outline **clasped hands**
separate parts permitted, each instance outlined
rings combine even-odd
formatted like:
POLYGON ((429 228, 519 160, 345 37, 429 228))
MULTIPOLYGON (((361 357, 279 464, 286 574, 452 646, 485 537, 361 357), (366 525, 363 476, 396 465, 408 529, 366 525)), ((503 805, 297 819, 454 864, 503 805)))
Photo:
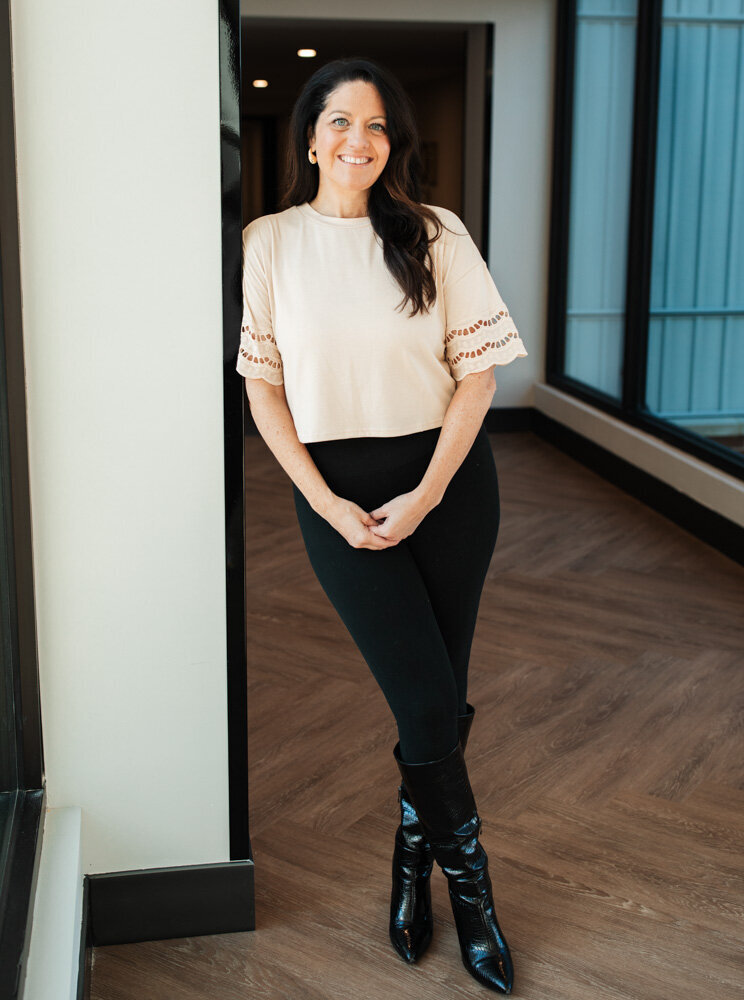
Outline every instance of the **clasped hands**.
POLYGON ((399 495, 369 512, 350 500, 338 497, 327 517, 328 521, 353 547, 375 549, 389 548, 413 533, 423 519, 436 504, 424 493, 417 489, 399 495))

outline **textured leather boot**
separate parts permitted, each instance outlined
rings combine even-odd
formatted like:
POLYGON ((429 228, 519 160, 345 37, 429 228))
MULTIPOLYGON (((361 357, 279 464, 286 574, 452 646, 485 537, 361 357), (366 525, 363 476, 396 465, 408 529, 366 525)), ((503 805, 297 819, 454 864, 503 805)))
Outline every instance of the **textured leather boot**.
MULTIPOLYGON (((417 814, 404 784, 400 783, 398 791, 401 819, 396 833, 392 865, 392 888, 390 906, 389 931, 390 939, 397 953, 408 963, 415 963, 431 942, 433 930, 430 883, 433 861, 430 846, 421 828, 417 814)), ((475 712, 471 703, 466 703, 466 713, 457 718, 459 740, 464 752, 475 712)))
POLYGON ((513 985, 513 967, 509 949, 496 918, 486 852, 479 840, 481 826, 460 742, 449 754, 438 760, 422 763, 407 763, 401 759, 399 742, 393 751, 402 778, 418 815, 420 824, 429 842, 434 859, 447 877, 450 898, 464 966, 479 983, 501 993, 510 993, 513 985))

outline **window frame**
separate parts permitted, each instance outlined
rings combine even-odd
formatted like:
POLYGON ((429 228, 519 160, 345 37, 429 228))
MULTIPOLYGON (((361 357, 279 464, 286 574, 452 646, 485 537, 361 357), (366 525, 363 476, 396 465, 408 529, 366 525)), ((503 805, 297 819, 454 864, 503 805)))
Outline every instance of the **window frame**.
POLYGON ((0 0, 0 233, 0 357, 0 432, 2 439, 0 478, 5 554, 0 570, 3 576, 3 682, 10 698, 0 761, 1 790, 7 804, 6 819, 0 838, 0 996, 16 996, 24 982, 44 826, 46 798, 34 588, 21 282, 9 0, 0 0))
POLYGON ((554 141, 552 171, 546 373, 547 383, 738 478, 744 480, 744 456, 725 446, 655 415, 645 404, 652 251, 654 197, 662 26, 662 0, 639 3, 636 30, 631 181, 628 222, 628 248, 621 399, 616 398, 565 374, 566 314, 575 58, 577 17, 576 0, 559 0, 556 27, 556 55, 554 85, 554 141))

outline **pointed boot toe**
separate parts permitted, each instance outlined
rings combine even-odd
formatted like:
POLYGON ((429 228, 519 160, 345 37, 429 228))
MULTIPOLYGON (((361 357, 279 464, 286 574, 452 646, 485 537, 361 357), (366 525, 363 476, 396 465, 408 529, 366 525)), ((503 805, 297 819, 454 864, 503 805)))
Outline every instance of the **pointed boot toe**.
POLYGON ((390 939, 395 950, 406 963, 415 964, 427 949, 432 939, 432 925, 412 924, 401 927, 391 923, 390 928, 390 939))
POLYGON ((463 964, 473 977, 484 985, 491 989, 504 994, 510 994, 513 986, 513 970, 510 957, 504 956, 489 956, 470 964, 463 955, 463 964))

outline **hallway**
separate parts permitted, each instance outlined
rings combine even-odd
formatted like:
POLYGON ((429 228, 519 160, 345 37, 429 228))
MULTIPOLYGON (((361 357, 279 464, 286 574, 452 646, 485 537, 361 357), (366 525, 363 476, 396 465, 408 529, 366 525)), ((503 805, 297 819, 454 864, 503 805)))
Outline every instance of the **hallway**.
MULTIPOLYGON (((744 674, 742 670, 744 570, 530 433, 491 434, 501 485, 502 527, 484 593, 471 658, 469 701, 477 707, 467 755, 489 857, 498 915, 515 959, 515 996, 539 1000, 666 1000, 675 995, 727 1000, 742 996, 741 926, 744 915, 744 772, 741 753, 744 674)), ((409 968, 394 953, 387 936, 390 865, 397 814, 394 722, 380 691, 312 573, 296 524, 289 480, 259 436, 246 439, 249 526, 247 560, 251 835, 256 866, 257 931, 94 948, 92 1000, 194 1000, 198 998, 288 1000, 439 1000, 489 995, 462 968, 443 875, 433 872, 434 940, 420 964, 409 968)))

